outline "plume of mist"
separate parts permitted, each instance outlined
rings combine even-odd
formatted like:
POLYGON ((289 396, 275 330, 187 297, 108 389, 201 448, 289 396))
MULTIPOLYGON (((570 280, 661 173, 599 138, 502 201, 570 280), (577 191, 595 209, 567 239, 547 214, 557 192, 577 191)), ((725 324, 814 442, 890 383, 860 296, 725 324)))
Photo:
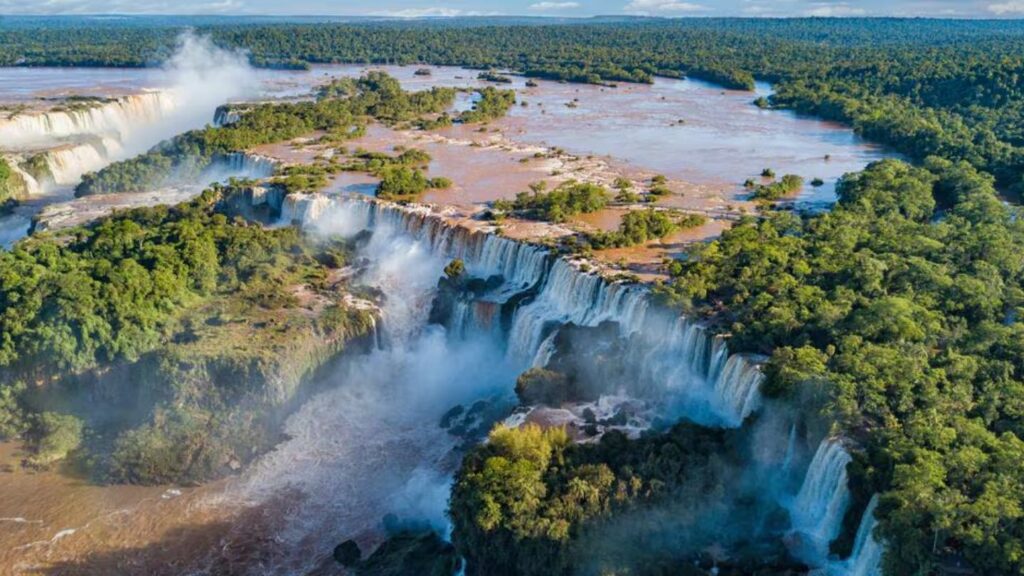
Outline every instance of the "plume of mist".
POLYGON ((124 143, 125 152, 121 157, 127 157, 143 152, 157 143, 185 131, 200 128, 212 122, 217 107, 232 101, 256 97, 259 93, 260 83, 256 71, 249 63, 248 56, 244 51, 224 49, 214 44, 209 36, 201 36, 192 31, 185 31, 178 37, 175 50, 169 59, 163 63, 158 76, 158 83, 171 99, 173 106, 158 122, 150 126, 140 126, 138 130, 133 130, 124 143))
POLYGON ((200 36, 191 31, 186 31, 179 36, 175 52, 162 68, 170 82, 171 92, 182 104, 183 115, 187 118, 195 113, 197 122, 206 123, 210 121, 217 106, 233 100, 253 97, 259 93, 259 81, 254 69, 250 66, 247 53, 240 50, 229 50, 216 46, 208 36, 200 36))
MULTIPOLYGON (((387 345, 366 355, 351 357, 327 376, 329 388, 309 399, 284 425, 288 439, 255 463, 228 492, 227 498, 255 504, 291 489, 304 496, 275 537, 285 544, 283 557, 267 562, 271 572, 308 573, 319 560, 316 555, 327 553, 342 541, 384 531, 388 515, 402 526, 429 527, 446 537, 450 528, 445 512, 453 474, 459 460, 452 455, 460 440, 440 427, 441 416, 456 404, 466 405, 497 394, 511 395, 516 372, 506 366, 503 345, 488 338, 452 339, 441 326, 428 324, 429 310, 447 259, 431 251, 430 247, 381 221, 357 255, 369 263, 358 282, 378 289, 385 295, 381 315, 387 345)), ((354 236, 366 228, 366 221, 337 204, 329 209, 310 232, 332 236, 354 236)))

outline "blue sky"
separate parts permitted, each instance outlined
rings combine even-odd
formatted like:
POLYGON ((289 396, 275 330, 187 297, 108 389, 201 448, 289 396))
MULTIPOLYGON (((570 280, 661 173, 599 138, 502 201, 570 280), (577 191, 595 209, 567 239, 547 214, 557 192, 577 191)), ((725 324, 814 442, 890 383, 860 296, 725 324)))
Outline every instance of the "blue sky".
POLYGON ((433 16, 504 15, 589 16, 601 14, 625 14, 679 17, 684 16, 910 16, 933 17, 987 17, 1024 18, 1024 0, 393 0, 55 0, 0 0, 0 14, 85 14, 108 13, 154 14, 374 15, 413 17, 433 16))

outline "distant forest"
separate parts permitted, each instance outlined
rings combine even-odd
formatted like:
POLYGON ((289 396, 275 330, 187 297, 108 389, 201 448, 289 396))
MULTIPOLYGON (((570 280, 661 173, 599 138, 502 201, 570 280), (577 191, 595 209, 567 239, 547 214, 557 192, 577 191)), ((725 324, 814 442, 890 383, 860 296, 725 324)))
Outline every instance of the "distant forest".
POLYGON ((917 161, 932 155, 965 161, 995 176, 1003 191, 1019 187, 1024 160, 1020 149, 1024 141, 1024 23, 1011 21, 967 21, 883 19, 693 19, 673 20, 618 18, 566 21, 485 18, 424 21, 279 21, 263 18, 8 18, 0 21, 0 65, 59 66, 149 66, 159 62, 173 50, 176 36, 186 26, 211 35, 221 45, 246 49, 256 66, 300 68, 319 63, 430 64, 509 69, 531 76, 590 83, 651 82, 656 75, 697 77, 737 89, 752 89, 756 79, 777 83, 772 104, 849 123, 866 136, 891 146, 917 161))

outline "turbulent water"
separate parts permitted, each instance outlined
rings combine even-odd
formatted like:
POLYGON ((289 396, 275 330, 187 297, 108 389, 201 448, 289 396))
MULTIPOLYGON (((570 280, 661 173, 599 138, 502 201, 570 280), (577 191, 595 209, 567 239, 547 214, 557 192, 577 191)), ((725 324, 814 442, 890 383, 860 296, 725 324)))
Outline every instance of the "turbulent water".
POLYGON ((849 561, 844 564, 840 570, 845 570, 849 576, 881 576, 880 566, 883 552, 882 543, 875 537, 874 532, 877 522, 874 514, 878 504, 878 498, 876 494, 871 500, 865 511, 855 539, 854 549, 849 561))
MULTIPOLYGON (((510 401, 515 377, 528 366, 544 366, 554 358, 556 335, 567 324, 594 328, 612 322, 624 348, 622 380, 606 382, 606 395, 593 408, 611 414, 624 399, 640 399, 667 419, 684 418, 710 426, 737 428, 766 405, 760 393, 762 357, 729 352, 728 341, 698 323, 654 306, 646 289, 636 284, 610 282, 545 249, 453 224, 429 210, 318 195, 266 195, 255 200, 278 208, 282 224, 296 222, 315 232, 353 237, 367 229, 374 232, 359 254, 370 264, 357 281, 382 291, 381 348, 365 356, 351 359, 332 375, 325 391, 308 401, 286 422, 283 442, 240 476, 167 512, 189 519, 194 508, 225 516, 215 535, 196 549, 188 569, 154 573, 215 572, 227 565, 237 574, 307 573, 328 562, 332 546, 352 536, 367 544, 379 541, 381 518, 390 512, 410 520, 426 520, 442 533, 448 529, 444 510, 460 442, 437 425, 450 407, 486 399, 499 404, 510 401), (463 259, 473 277, 501 277, 482 297, 456 303, 447 330, 427 320, 443 268, 453 258, 463 259), (272 528, 232 512, 255 509, 272 528)), ((165 71, 175 89, 141 92, 83 111, 21 116, 0 125, 0 139, 7 153, 22 156, 42 147, 54 182, 36 184, 35 193, 45 195, 47 186, 67 190, 86 172, 155 143, 165 137, 212 121, 215 107, 234 96, 219 91, 188 102, 199 86, 232 84, 252 95, 249 76, 235 78, 237 55, 214 53, 196 39, 186 39, 175 61, 165 71)), ((797 423, 781 415, 771 426, 758 422, 766 438, 765 476, 778 486, 765 486, 765 497, 790 511, 794 554, 834 575, 877 576, 883 546, 873 536, 875 499, 865 514, 850 559, 828 558, 827 543, 837 535, 850 500, 845 468, 851 458, 840 440, 805 438, 797 423)), ((622 134, 608 107, 583 129, 585 138, 564 130, 570 110, 555 107, 578 90, 586 91, 585 110, 607 101, 598 88, 544 85, 551 93, 536 92, 529 98, 546 103, 554 120, 537 127, 529 108, 515 111, 509 123, 524 127, 523 140, 549 129, 566 133, 544 137, 584 151, 644 153, 645 146, 603 136, 610 130, 622 134)), ((835 154, 830 170, 858 168, 879 152, 856 141, 831 140, 832 128, 816 131, 794 120, 805 136, 790 138, 783 164, 822 167, 816 144, 851 146, 849 155, 835 154)), ((58 559, 64 546, 87 550, 91 539, 111 545, 126 534, 112 530, 108 543, 90 522, 52 528, 41 540, 45 545, 22 552, 30 565, 58 559)), ((654 87, 622 90, 622 103, 658 97, 652 117, 659 121, 703 85, 660 80, 654 87)), ((241 154, 222 158, 204 177, 208 182, 236 174, 266 176, 275 168, 268 159, 241 154)), ((0 222, 0 243, 7 245, 23 235, 42 205, 29 202, 26 209, 0 222)), ((426 80, 414 78, 411 69, 396 69, 407 84, 467 84, 453 68, 426 80)), ((692 121, 672 138, 685 139, 687 129, 714 139, 715 129, 692 121)), ((670 171, 678 162, 673 155, 648 155, 653 167, 670 171)), ((140 504, 138 511, 113 513, 129 527, 131 516, 156 512, 140 504)), ((50 212, 87 213, 86 205, 68 202, 50 212)), ((643 135, 664 135, 667 125, 645 127, 643 135)), ((742 96, 729 93, 730 111, 742 96)), ((733 158, 742 154, 715 150, 716 155, 733 158)), ((81 199, 92 207, 105 199, 81 199)), ((747 141, 728 141, 741 149, 747 141)), ((340 68, 354 75, 359 67, 340 68)), ((172 508, 173 498, 158 504, 172 508)))
MULTIPOLYGON (((536 247, 453 225, 427 211, 393 207, 362 200, 340 200, 313 195, 286 198, 282 207, 284 218, 323 232, 351 234, 365 228, 386 231, 389 238, 404 235, 423 251, 407 263, 413 271, 428 261, 435 280, 447 258, 463 258, 471 273, 482 278, 499 273, 505 281, 482 298, 498 306, 527 291, 536 295, 515 310, 506 334, 496 334, 504 352, 492 352, 495 358, 504 356, 504 369, 544 364, 550 356, 551 335, 561 325, 595 326, 611 320, 627 343, 632 384, 609 382, 609 393, 627 393, 656 402, 672 415, 712 425, 737 427, 760 406, 760 357, 730 353, 723 339, 710 336, 704 327, 681 317, 674 318, 652 306, 645 289, 634 285, 608 282, 536 247)), ((775 497, 789 508, 793 523, 792 552, 811 564, 839 573, 848 569, 871 575, 879 563, 881 547, 872 535, 874 505, 867 510, 852 559, 844 561, 829 560, 828 543, 838 535, 850 500, 846 471, 850 457, 840 440, 824 439, 811 459, 796 493, 781 491, 775 497)), ((456 312, 460 335, 495 337, 489 308, 483 321, 473 307, 456 312)), ((784 455, 771 473, 784 478, 796 459, 796 424, 776 442, 784 455)), ((406 249, 390 250, 388 254, 406 255, 406 249)), ((435 364, 420 358, 421 367, 435 364)), ((414 297, 405 302, 422 302, 414 297)))
MULTIPOLYGON (((330 564, 333 546, 351 537, 368 546, 380 541, 382 517, 390 513, 405 521, 428 522, 444 535, 448 529, 445 510, 452 474, 459 464, 459 440, 438 426, 442 415, 456 404, 469 405, 484 399, 510 410, 515 377, 529 365, 544 365, 551 356, 552 335, 567 322, 590 327, 613 321, 626 349, 624 380, 608 382, 605 397, 592 408, 610 416, 623 401, 641 401, 670 418, 686 418, 714 426, 738 427, 761 407, 759 357, 729 353, 727 342, 699 324, 656 308, 642 286, 608 282, 550 254, 546 249, 455 224, 423 208, 398 207, 362 199, 302 195, 256 199, 278 205, 284 222, 297 222, 315 233, 355 237, 367 229, 373 232, 358 254, 367 264, 356 281, 381 291, 380 347, 367 355, 352 357, 331 374, 324 391, 309 399, 284 425, 284 441, 237 477, 217 488, 158 503, 165 511, 147 505, 100 522, 54 526, 44 546, 15 552, 21 563, 53 562, 74 554, 76 566, 91 565, 88 553, 110 533, 121 537, 148 514, 220 520, 189 528, 135 552, 119 553, 150 573, 308 574, 330 564), (440 277, 451 258, 462 258, 472 276, 502 278, 476 303, 452 314, 463 317, 450 331, 427 321, 440 277), (185 548, 193 550, 171 568, 138 560, 143 555, 161 559, 160 550, 180 552, 185 548), (53 541, 57 528, 77 531, 53 541), (188 536, 202 531, 209 534, 194 544, 188 536)), ((824 439, 813 456, 804 453, 805 438, 781 415, 774 424, 759 423, 771 451, 754 475, 778 488, 764 487, 765 497, 792 511, 794 552, 832 575, 876 576, 883 546, 872 536, 874 503, 865 514, 851 559, 830 559, 821 546, 838 533, 849 498, 844 465, 850 459, 841 442, 824 439), (791 488, 784 480, 791 475, 801 477, 791 488)))
POLYGON ((802 485, 791 508, 791 514, 795 531, 801 538, 805 539, 803 555, 810 560, 826 556, 829 542, 837 537, 841 528, 843 517, 850 502, 846 468, 852 459, 839 440, 827 439, 820 444, 811 462, 802 485))

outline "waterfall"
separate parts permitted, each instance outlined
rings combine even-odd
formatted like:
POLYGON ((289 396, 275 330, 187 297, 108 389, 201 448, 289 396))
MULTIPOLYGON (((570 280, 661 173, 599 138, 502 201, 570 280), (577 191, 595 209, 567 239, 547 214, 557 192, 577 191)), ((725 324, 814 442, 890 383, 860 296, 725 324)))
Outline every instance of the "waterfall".
POLYGON ((68 186, 77 184, 85 173, 97 170, 107 165, 113 157, 121 153, 122 149, 119 141, 109 137, 101 137, 85 143, 64 146, 44 153, 47 164, 54 183, 63 186, 68 186))
POLYGON ((842 527, 842 521, 850 501, 850 495, 847 483, 847 466, 852 459, 838 439, 829 438, 822 441, 817 450, 807 471, 804 481, 790 509, 794 532, 811 540, 810 544, 820 559, 826 557, 829 543, 837 537, 842 527))
POLYGON ((231 125, 239 121, 241 117, 241 115, 237 109, 230 105, 220 105, 216 110, 214 116, 214 125, 220 127, 231 125))
POLYGON ((95 171, 128 154, 125 143, 130 135, 146 135, 155 123, 166 120, 176 108, 175 99, 163 92, 147 92, 108 100, 84 103, 71 102, 50 111, 21 113, 0 121, 0 148, 21 158, 37 155, 44 160, 49 175, 33 178, 22 172, 29 195, 41 194, 49 185, 70 186, 77 184, 85 173, 95 171))
POLYGON ((881 576, 881 562, 883 550, 883 545, 874 536, 874 528, 878 525, 874 514, 878 504, 878 496, 876 493, 871 499, 863 515, 858 529, 852 554, 844 565, 846 576, 881 576))
POLYGON ((783 473, 787 475, 791 468, 797 447, 797 442, 798 438, 797 433, 797 424, 795 421, 791 426, 789 432, 786 451, 783 459, 782 468, 783 473))
POLYGON ((542 343, 537 352, 531 364, 532 367, 543 368, 547 366, 556 351, 555 340, 558 332, 552 332, 542 343))
MULTIPOLYGON (((450 224, 426 207, 403 207, 360 197, 339 198, 318 194, 290 194, 284 200, 279 221, 283 223, 293 223, 325 233, 351 236, 363 230, 384 227, 405 233, 429 246, 432 253, 440 257, 463 260, 470 275, 484 278, 499 274, 505 281, 500 293, 509 296, 533 286, 544 278, 549 259, 548 251, 544 248, 504 238, 485 232, 450 224)), ((487 299, 494 301, 493 293, 487 299)))
POLYGON ((219 182, 234 178, 260 179, 272 176, 278 168, 278 162, 268 157, 242 152, 235 152, 216 156, 209 167, 205 169, 199 179, 203 183, 219 182))
POLYGON ((15 195, 16 197, 37 195, 42 193, 43 187, 41 183, 33 176, 26 171, 21 167, 22 157, 15 155, 4 155, 3 157, 12 172, 20 181, 20 185, 16 184, 18 191, 15 195))
POLYGON ((557 259, 554 264, 541 293, 535 301, 519 309, 515 315, 509 340, 509 355, 525 360, 533 358, 545 336, 545 328, 554 324, 572 323, 581 326, 596 326, 602 322, 609 320, 618 322, 625 337, 640 329, 648 301, 642 288, 621 283, 609 283, 598 275, 582 272, 566 259, 557 259))
POLYGON ((277 162, 270 158, 254 154, 238 152, 220 156, 215 161, 226 165, 227 170, 236 174, 251 178, 265 178, 273 175, 277 167, 277 162))
POLYGON ((297 194, 286 195, 282 203, 280 221, 286 224, 298 222, 304 223, 317 221, 331 205, 331 201, 327 197, 317 194, 297 194))
POLYGON ((554 328, 567 324, 594 328, 607 320, 616 323, 628 349, 627 359, 638 389, 672 399, 682 415, 703 423, 737 426, 760 406, 761 356, 729 353, 725 338, 711 334, 706 327, 687 318, 652 307, 648 290, 640 285, 609 281, 597 274, 585 272, 565 258, 553 258, 547 248, 500 237, 473 223, 455 221, 424 206, 402 206, 364 197, 331 197, 321 194, 291 194, 284 199, 279 222, 298 224, 324 233, 352 236, 365 229, 385 227, 399 230, 431 247, 431 254, 463 260, 470 275, 481 278, 500 275, 504 283, 473 302, 460 303, 455 307, 452 325, 460 327, 491 322, 496 306, 511 301, 514 296, 531 294, 520 303, 517 299, 507 336, 507 353, 511 362, 523 367, 550 359, 554 328))
POLYGON ((723 411, 732 414, 740 423, 755 410, 759 407, 760 401, 759 389, 763 376, 757 364, 751 361, 747 355, 733 354, 726 360, 724 368, 713 380, 717 399, 724 403, 723 411))
POLYGON ((127 96, 100 103, 44 112, 18 114, 11 118, 0 122, 0 140, 6 148, 32 147, 52 143, 64 138, 87 135, 109 135, 123 142, 128 134, 143 125, 152 124, 163 118, 175 109, 175 100, 165 92, 146 92, 139 94, 127 96))
POLYGON ((761 403, 760 387, 763 377, 760 366, 764 361, 763 357, 750 354, 730 354, 726 340, 718 335, 711 334, 706 327, 685 317, 667 320, 664 315, 648 313, 631 341, 630 351, 631 361, 640 371, 638 378, 645 388, 663 389, 671 391, 684 400, 681 411, 690 418, 701 423, 731 426, 739 426, 745 418, 758 409, 761 403))

